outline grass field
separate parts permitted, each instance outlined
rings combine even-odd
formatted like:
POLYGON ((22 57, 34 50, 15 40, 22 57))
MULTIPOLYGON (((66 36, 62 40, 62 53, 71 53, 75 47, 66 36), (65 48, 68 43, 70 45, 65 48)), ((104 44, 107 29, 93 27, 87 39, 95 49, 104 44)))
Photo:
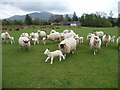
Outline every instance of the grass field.
MULTIPOLYGON (((86 37, 88 33, 94 30, 100 31, 100 30, 105 32, 106 33, 110 33, 113 37, 113 35, 118 36, 118 31, 117 27, 111 28, 96 28, 86 27, 82 27, 80 28, 72 28, 75 32, 82 36, 84 36, 84 43, 78 45, 75 54, 70 54, 65 58, 67 59, 60 62, 59 63, 58 58, 54 58, 54 62, 53 65, 50 65, 50 61, 49 60, 46 64, 44 61, 45 60, 47 56, 43 54, 43 53, 46 48, 50 48, 51 51, 54 50, 58 49, 58 42, 51 43, 49 42, 45 45, 44 46, 41 42, 40 44, 35 46, 31 45, 29 52, 27 52, 21 49, 20 48, 18 44, 18 38, 22 32, 32 32, 32 31, 36 32, 39 28, 33 29, 28 29, 24 30, 22 29, 19 31, 7 31, 9 32, 11 36, 15 37, 15 39, 16 43, 11 45, 12 44, 2 44, 2 64, 3 68, 2 75, 3 75, 2 84, 3 88, 117 88, 118 86, 118 52, 116 43, 110 43, 110 45, 106 48, 102 43, 102 47, 101 49, 94 57, 93 52, 90 48, 86 40, 86 37)), ((56 30, 58 31, 62 31, 68 27, 60 27, 61 28, 56 30)), ((48 34, 49 33, 51 29, 50 28, 46 28, 45 30, 48 34)))

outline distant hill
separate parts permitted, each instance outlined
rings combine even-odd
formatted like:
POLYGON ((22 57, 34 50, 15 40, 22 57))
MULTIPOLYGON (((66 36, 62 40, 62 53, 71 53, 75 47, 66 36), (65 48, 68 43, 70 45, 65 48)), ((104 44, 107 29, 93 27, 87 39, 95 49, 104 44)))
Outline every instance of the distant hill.
MULTIPOLYGON (((53 13, 47 12, 39 12, 41 13, 37 12, 33 12, 35 13, 31 13, 27 14, 30 15, 34 21, 35 18, 40 18, 44 20, 48 20, 51 16, 51 15, 55 15, 53 13)), ((8 20, 24 20, 26 15, 15 15, 9 18, 5 18, 8 20)), ((72 19, 73 14, 68 14, 72 19)), ((67 14, 62 15, 65 16, 67 14)))
MULTIPOLYGON (((28 15, 32 17, 33 21, 35 18, 40 18, 44 20, 48 20, 49 19, 51 15, 54 15, 52 13, 46 12, 39 12, 41 13, 37 12, 32 13, 28 14, 28 15)), ((26 15, 15 15, 9 18, 5 18, 8 20, 24 20, 26 15)))

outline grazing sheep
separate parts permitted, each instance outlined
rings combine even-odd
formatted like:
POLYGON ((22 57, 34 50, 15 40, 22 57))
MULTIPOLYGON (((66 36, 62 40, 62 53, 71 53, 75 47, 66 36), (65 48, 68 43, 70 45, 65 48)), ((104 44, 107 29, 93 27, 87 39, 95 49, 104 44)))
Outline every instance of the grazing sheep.
POLYGON ((111 36, 109 34, 105 34, 105 36, 104 34, 102 40, 104 44, 105 42, 105 47, 107 47, 111 39, 111 36))
POLYGON ((111 38, 111 42, 113 42, 114 44, 115 40, 115 36, 112 36, 111 38))
POLYGON ((120 49, 120 36, 119 36, 116 41, 116 42, 118 46, 119 51, 120 49))
POLYGON ((30 47, 30 40, 26 37, 19 37, 18 42, 21 47, 22 48, 28 51, 28 50, 30 47))
POLYGON ((56 33, 52 33, 48 35, 47 36, 47 40, 50 40, 51 42, 57 40, 61 39, 60 38, 60 33, 58 32, 54 32, 56 33))
POLYGON ((97 36, 93 36, 92 38, 91 36, 90 43, 90 49, 91 47, 94 51, 94 56, 96 54, 97 50, 101 48, 101 39, 97 36))
POLYGON ((76 49, 76 45, 77 45, 75 38, 71 37, 69 38, 68 38, 60 42, 59 47, 63 54, 66 56, 66 54, 70 53, 71 51, 73 54, 76 49))
POLYGON ((31 43, 35 44, 33 45, 39 44, 39 42, 38 38, 31 38, 31 43))
POLYGON ((46 32, 44 31, 38 30, 37 32, 39 36, 39 38, 42 38, 46 36, 46 32))
POLYGON ((1 39, 4 41, 2 42, 8 43, 10 39, 10 34, 7 32, 3 32, 5 33, 1 33, 1 39))
POLYGON ((30 32, 30 37, 28 38, 38 38, 39 40, 39 36, 38 33, 36 33, 32 32, 31 34, 30 32))
POLYGON ((50 51, 49 49, 46 49, 44 53, 45 55, 46 53, 48 57, 46 58, 45 62, 46 62, 50 59, 51 59, 51 63, 49 64, 53 64, 53 61, 54 57, 60 56, 59 57, 59 61, 61 61, 61 56, 64 60, 65 58, 61 51, 60 50, 56 50, 51 52, 50 51))

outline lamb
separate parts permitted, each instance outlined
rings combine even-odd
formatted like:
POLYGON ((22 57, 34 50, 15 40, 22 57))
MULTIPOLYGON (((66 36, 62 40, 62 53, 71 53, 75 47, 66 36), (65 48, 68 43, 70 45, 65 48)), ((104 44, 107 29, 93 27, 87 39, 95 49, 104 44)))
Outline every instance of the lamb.
POLYGON ((96 36, 92 33, 89 33, 87 36, 87 40, 90 45, 90 41, 91 37, 92 37, 96 36))
POLYGON ((111 36, 109 34, 105 34, 105 36, 104 34, 102 40, 104 44, 105 42, 105 47, 107 47, 111 39, 111 36))
POLYGON ((115 36, 112 36, 111 38, 111 42, 113 42, 114 44, 115 40, 115 36))
POLYGON ((11 37, 10 35, 9 39, 11 44, 14 43, 15 43, 14 37, 11 37))
POLYGON ((82 36, 79 37, 80 43, 81 44, 82 44, 84 39, 84 37, 82 36))
POLYGON ((28 50, 30 47, 30 40, 26 37, 19 37, 18 42, 21 47, 22 48, 28 51, 28 50))
POLYGON ((119 51, 120 49, 120 36, 119 36, 116 41, 116 42, 118 46, 119 51))
POLYGON ((47 38, 45 37, 42 38, 42 42, 45 46, 47 38))
POLYGON ((39 40, 39 36, 38 33, 36 33, 32 32, 31 34, 30 32, 30 37, 28 38, 38 38, 39 40))
POLYGON ((10 38, 10 34, 7 32, 5 32, 1 34, 1 39, 6 43, 8 43, 10 38))
POLYGON ((13 36, 12 38, 8 32, 4 32, 6 33, 2 33, 1 36, 2 40, 6 43, 10 42, 11 44, 14 43, 15 43, 14 38, 13 36))
POLYGON ((62 52, 64 55, 65 57, 66 55, 67 54, 71 52, 72 52, 73 54, 76 49, 76 45, 77 45, 75 38, 71 37, 69 38, 68 38, 60 42, 59 47, 59 48, 62 52))
POLYGON ((92 38, 91 36, 90 43, 90 48, 94 50, 94 56, 96 54, 97 50, 101 48, 101 39, 97 36, 93 36, 92 38))
POLYGON ((33 45, 39 44, 39 42, 38 38, 31 38, 31 43, 35 44, 33 45))
POLYGON ((59 57, 59 61, 61 61, 61 56, 64 60, 65 58, 61 51, 60 50, 56 50, 51 52, 50 51, 49 49, 46 49, 44 53, 45 55, 46 53, 48 57, 46 58, 45 62, 46 62, 50 59, 51 59, 51 63, 49 64, 53 64, 53 61, 54 57, 60 56, 59 57))

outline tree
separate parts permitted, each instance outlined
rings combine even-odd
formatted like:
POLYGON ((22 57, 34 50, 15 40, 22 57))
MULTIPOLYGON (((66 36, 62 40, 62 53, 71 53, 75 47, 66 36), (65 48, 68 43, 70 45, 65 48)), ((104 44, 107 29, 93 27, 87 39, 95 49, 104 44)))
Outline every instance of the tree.
POLYGON ((40 23, 40 19, 39 18, 35 18, 33 21, 34 26, 35 25, 39 25, 40 23))
POLYGON ((74 21, 78 21, 78 18, 75 12, 74 13, 72 19, 74 21))
POLYGON ((25 17, 25 24, 27 25, 31 25, 32 23, 32 18, 27 14, 25 17))

